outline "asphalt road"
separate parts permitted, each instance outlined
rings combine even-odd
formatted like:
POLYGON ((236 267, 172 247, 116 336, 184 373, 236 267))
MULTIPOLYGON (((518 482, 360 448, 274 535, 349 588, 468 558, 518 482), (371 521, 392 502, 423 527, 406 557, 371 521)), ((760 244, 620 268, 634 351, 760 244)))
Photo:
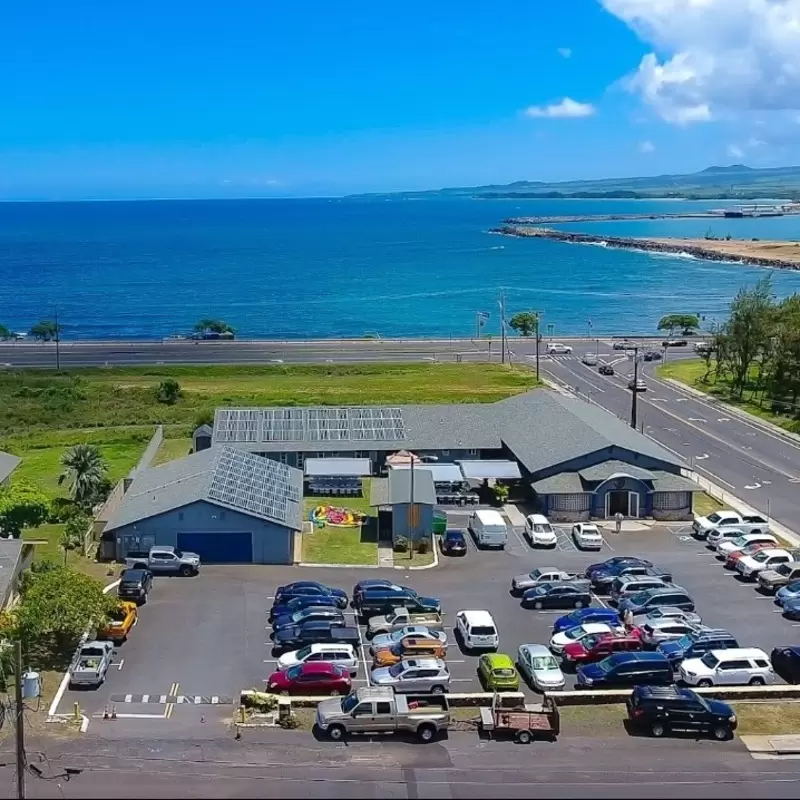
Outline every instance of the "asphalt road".
MULTIPOLYGON (((526 747, 505 742, 476 742, 475 734, 453 733, 448 739, 425 746, 389 739, 373 742, 359 741, 346 745, 315 741, 308 733, 255 730, 245 732, 243 739, 188 739, 181 742, 152 739, 105 742, 88 737, 62 744, 41 741, 29 748, 29 761, 38 764, 46 776, 59 775, 66 766, 84 770, 68 782, 27 778, 29 798, 254 797, 299 798, 464 798, 507 797, 620 798, 661 797, 747 798, 793 798, 800 794, 800 761, 753 761, 739 742, 717 743, 703 740, 608 737, 601 739, 562 736, 557 744, 537 743, 526 747), (35 748, 45 752, 46 761, 32 753, 35 748)), ((12 769, 0 768, 8 776, 6 796, 13 796, 12 769)), ((10 753, 2 753, 3 761, 13 761, 10 753)))
MULTIPOLYGON (((800 442, 775 432, 758 421, 733 414, 714 402, 698 398, 691 393, 660 380, 653 375, 656 365, 644 364, 643 369, 648 391, 638 394, 638 423, 647 434, 682 457, 696 470, 763 513, 794 530, 800 530, 800 442)), ((631 413, 631 393, 627 388, 628 374, 634 369, 631 362, 624 359, 614 366, 618 373, 610 377, 600 375, 595 367, 586 367, 578 358, 557 357, 542 363, 543 372, 625 420, 629 420, 631 413)))

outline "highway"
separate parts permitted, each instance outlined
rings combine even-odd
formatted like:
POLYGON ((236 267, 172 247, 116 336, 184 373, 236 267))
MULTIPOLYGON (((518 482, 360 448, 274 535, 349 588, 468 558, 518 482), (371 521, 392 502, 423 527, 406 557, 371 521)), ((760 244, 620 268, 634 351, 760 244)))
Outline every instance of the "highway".
MULTIPOLYGON (((736 415, 713 401, 698 398, 692 393, 656 378, 654 374, 657 364, 640 364, 648 391, 639 393, 637 423, 644 432, 685 459, 692 468, 735 496, 793 530, 800 530, 800 441, 778 433, 753 418, 736 415)), ((555 356, 542 363, 542 372, 625 420, 631 420, 631 392, 627 388, 628 375, 632 373, 633 364, 618 353, 600 352, 601 359, 616 363, 614 376, 601 376, 596 368, 584 365, 578 356, 555 356)))

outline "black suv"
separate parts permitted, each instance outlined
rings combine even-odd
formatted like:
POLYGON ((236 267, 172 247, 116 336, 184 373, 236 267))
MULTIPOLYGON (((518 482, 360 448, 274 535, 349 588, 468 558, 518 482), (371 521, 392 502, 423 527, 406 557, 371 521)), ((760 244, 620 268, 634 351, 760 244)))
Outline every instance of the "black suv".
POLYGON ((135 602, 140 605, 146 602, 147 596, 152 587, 152 583, 153 577, 151 571, 144 569, 127 569, 122 573, 120 583, 118 587, 118 597, 123 600, 130 600, 135 602))
POLYGON ((414 590, 409 588, 395 585, 390 586, 370 587, 365 589, 358 600, 356 607, 359 615, 365 618, 387 614, 397 608, 404 607, 411 613, 441 613, 441 601, 436 598, 418 596, 414 590))
POLYGON ((609 364, 605 363, 601 363, 598 368, 598 371, 600 374, 610 376, 615 374, 613 366, 609 364))
POLYGON ((771 663, 774 670, 778 675, 789 683, 794 684, 800 683, 800 647, 796 646, 782 646, 773 649, 771 655, 771 663))
POLYGON ((716 739, 722 741, 730 738, 737 726, 737 721, 734 711, 727 703, 709 698, 702 697, 690 689, 673 686, 636 686, 627 702, 627 712, 632 725, 649 730, 653 736, 660 737, 670 731, 677 730, 710 734, 716 739))

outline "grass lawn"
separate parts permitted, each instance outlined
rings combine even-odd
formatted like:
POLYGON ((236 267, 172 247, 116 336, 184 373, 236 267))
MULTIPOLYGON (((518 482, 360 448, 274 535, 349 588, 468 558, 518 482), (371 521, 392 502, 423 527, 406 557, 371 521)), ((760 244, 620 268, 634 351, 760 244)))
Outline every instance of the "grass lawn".
POLYGON ((783 701, 772 703, 732 703, 739 722, 737 732, 741 735, 765 735, 800 734, 800 703, 783 701))
MULTIPOLYGON (((64 524, 47 524, 36 528, 23 530, 22 539, 28 541, 44 541, 44 543, 35 545, 34 556, 34 561, 54 561, 60 564, 64 564, 64 554, 59 545, 59 540, 64 524)), ((67 561, 67 565, 88 574, 106 583, 113 579, 108 574, 111 565, 96 562, 83 556, 79 551, 69 551, 67 561)))
POLYGON ((693 496, 693 510, 695 514, 702 516, 706 516, 723 508, 722 504, 706 493, 695 493, 693 496))
POLYGON ((345 528, 326 525, 303 535, 302 552, 303 561, 307 563, 352 564, 377 564, 377 520, 374 510, 369 505, 369 480, 363 480, 363 496, 355 498, 317 497, 304 497, 304 519, 308 519, 311 511, 316 505, 326 505, 339 506, 368 515, 367 525, 356 528, 345 528))
POLYGON ((713 382, 713 375, 707 382, 703 380, 706 372, 705 364, 699 360, 681 360, 661 365, 658 369, 658 375, 662 378, 670 378, 676 380, 747 412, 795 433, 800 433, 800 420, 785 415, 774 413, 769 406, 769 400, 764 401, 768 404, 763 407, 752 396, 751 392, 745 391, 743 399, 735 399, 731 397, 729 384, 725 381, 713 382))
POLYGON ((185 456, 189 454, 193 445, 191 437, 183 437, 179 438, 164 439, 159 448, 153 461, 154 466, 168 462, 185 456))

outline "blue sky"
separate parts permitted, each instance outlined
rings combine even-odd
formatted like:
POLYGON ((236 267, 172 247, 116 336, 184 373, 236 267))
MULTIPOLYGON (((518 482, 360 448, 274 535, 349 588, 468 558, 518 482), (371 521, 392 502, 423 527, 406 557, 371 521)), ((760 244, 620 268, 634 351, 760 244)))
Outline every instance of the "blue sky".
POLYGON ((757 167, 800 162, 797 37, 786 37, 787 23, 800 23, 800 0, 528 0, 382 3, 353 0, 279 3, 268 0, 117 2, 17 0, 5 8, 0 37, 0 199, 132 197, 297 196, 503 182, 695 171, 711 164, 741 162, 757 167))

